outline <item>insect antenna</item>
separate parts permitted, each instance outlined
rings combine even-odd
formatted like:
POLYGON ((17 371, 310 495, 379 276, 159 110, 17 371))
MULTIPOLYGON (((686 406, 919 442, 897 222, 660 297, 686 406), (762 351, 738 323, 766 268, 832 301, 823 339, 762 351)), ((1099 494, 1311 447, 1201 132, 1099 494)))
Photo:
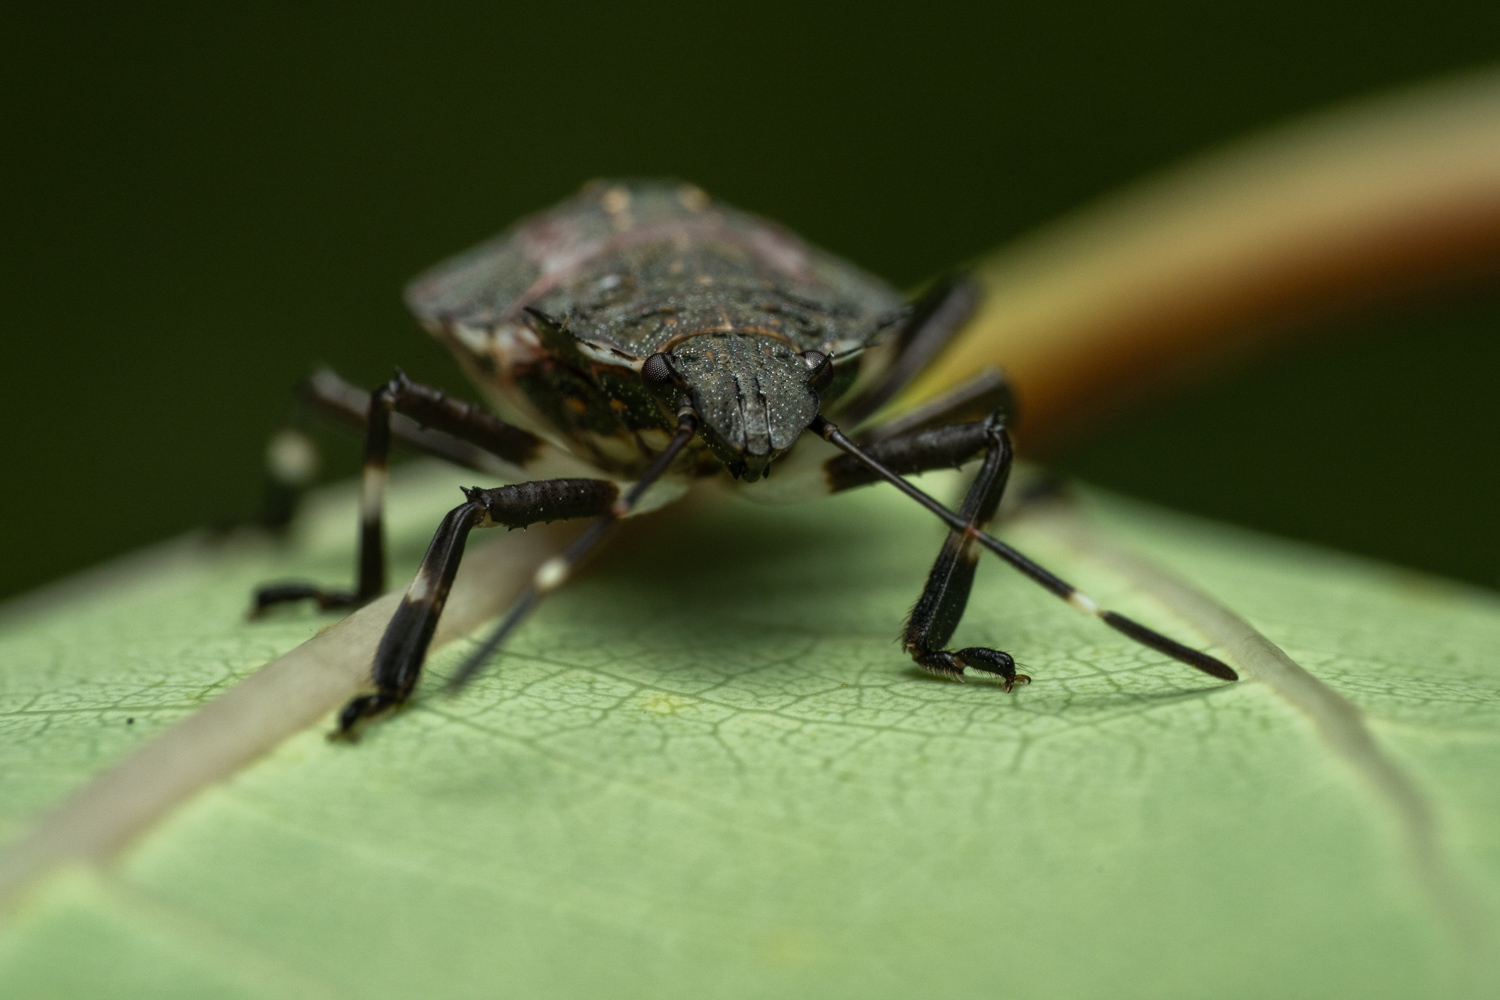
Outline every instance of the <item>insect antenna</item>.
POLYGON ((679 416, 679 428, 675 436, 625 495, 616 501, 609 513, 599 517, 561 553, 543 563, 534 574, 532 582, 515 600, 495 629, 449 680, 444 690, 452 694, 465 686, 514 629, 535 607, 546 593, 561 586, 618 521, 628 515, 646 492, 668 469, 678 455, 694 437, 698 425, 697 415, 686 409, 679 416))
POLYGON ((1081 612, 1098 618, 1112 628, 1133 640, 1214 677, 1229 681, 1238 680, 1238 674, 1229 666, 1213 656, 1178 642, 1123 615, 1100 608, 1093 599, 1012 547, 975 527, 861 449, 835 425, 820 414, 808 428, 851 456, 941 519, 951 529, 966 535, 1081 612))

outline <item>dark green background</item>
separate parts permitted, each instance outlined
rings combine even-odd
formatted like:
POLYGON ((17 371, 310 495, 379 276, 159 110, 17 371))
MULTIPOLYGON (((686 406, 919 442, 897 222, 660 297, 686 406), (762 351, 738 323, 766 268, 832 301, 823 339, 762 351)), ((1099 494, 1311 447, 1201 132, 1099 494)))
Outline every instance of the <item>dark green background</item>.
MULTIPOLYGON (((5 109, 4 477, 0 593, 12 592, 254 504, 264 440, 281 415, 288 388, 317 361, 371 384, 399 364, 414 376, 461 389, 458 371, 404 314, 397 293, 410 274, 601 174, 677 174, 791 227, 903 285, 993 246, 1147 171, 1257 127, 1335 100, 1487 62, 1500 55, 1500 5, 1491 0, 1216 3, 806 5, 365 4, 345 12, 197 5, 11 9, 1 52, 5 109)), ((1454 299, 1378 309, 1318 331, 1330 334, 1199 387, 1056 457, 1059 467, 1118 489, 1205 514, 1393 559, 1492 586, 1500 582, 1495 384, 1500 295, 1493 287, 1454 299)), ((353 469, 353 442, 336 468, 353 469)))

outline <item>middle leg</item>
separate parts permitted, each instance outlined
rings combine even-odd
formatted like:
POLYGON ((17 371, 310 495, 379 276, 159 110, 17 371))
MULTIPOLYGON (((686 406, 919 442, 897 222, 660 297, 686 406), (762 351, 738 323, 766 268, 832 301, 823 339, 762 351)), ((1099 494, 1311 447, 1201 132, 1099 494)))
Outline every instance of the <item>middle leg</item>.
MULTIPOLYGON (((418 424, 418 432, 445 442, 449 451, 464 455, 483 453, 518 467, 524 467, 544 451, 544 443, 531 433, 508 424, 480 408, 456 400, 435 389, 413 382, 398 370, 393 380, 369 394, 365 419, 365 451, 360 500, 360 532, 355 588, 349 591, 331 590, 312 584, 298 582, 269 585, 257 590, 251 614, 257 617, 274 605, 312 599, 324 610, 358 607, 386 590, 386 572, 383 522, 387 462, 393 435, 392 416, 401 414, 418 424), (419 428, 429 428, 441 433, 435 436, 419 428)), ((328 379, 310 385, 320 408, 342 414, 347 401, 328 392, 328 379)))

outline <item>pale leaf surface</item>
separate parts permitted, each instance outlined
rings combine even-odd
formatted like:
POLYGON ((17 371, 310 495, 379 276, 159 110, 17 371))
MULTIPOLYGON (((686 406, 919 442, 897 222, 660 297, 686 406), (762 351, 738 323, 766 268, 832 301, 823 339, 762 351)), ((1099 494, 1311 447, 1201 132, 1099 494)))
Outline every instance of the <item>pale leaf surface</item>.
MULTIPOLYGON (((959 640, 1011 649, 1037 681, 1009 696, 983 681, 956 686, 917 673, 892 641, 942 536, 925 514, 883 487, 797 508, 765 508, 724 501, 662 512, 635 528, 596 569, 550 601, 474 688, 450 700, 429 683, 412 708, 349 747, 309 730, 163 819, 112 867, 60 870, 24 894, 0 937, 0 995, 197 997, 958 996, 1426 996, 1485 991, 1491 956, 1484 951, 1500 873, 1500 600, 1423 577, 1100 498, 1087 506, 1108 539, 1159 560, 1245 616, 1312 673, 1362 708, 1379 744, 1436 811, 1441 859, 1474 908, 1456 918, 1419 878, 1392 811, 1293 707, 1262 683, 1217 684, 1122 639, 994 563, 984 566, 959 640)), ((352 559, 353 508, 331 501, 291 551, 245 544, 210 550, 183 546, 11 613, 0 628, 0 833, 7 837, 101 768, 329 621, 303 613, 250 625, 241 617, 251 585, 270 576, 343 580, 352 559)), ((1008 535, 1107 603, 1194 642, 1202 641, 1166 608, 1033 522, 1008 535)), ((422 473, 399 489, 391 532, 406 573, 465 475, 422 473)), ((432 673, 443 676, 466 650, 460 641, 435 656, 432 673)))

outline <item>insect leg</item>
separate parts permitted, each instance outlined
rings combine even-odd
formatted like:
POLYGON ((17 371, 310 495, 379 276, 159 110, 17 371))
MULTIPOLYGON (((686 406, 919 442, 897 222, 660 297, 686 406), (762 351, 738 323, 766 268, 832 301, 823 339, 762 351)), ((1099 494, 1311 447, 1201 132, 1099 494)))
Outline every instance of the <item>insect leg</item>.
MULTIPOLYGON (((314 478, 319 462, 316 446, 303 430, 306 413, 364 433, 369 406, 369 394, 325 367, 299 385, 292 400, 292 411, 284 427, 272 436, 266 450, 266 479, 261 506, 251 524, 275 533, 283 532, 290 524, 302 496, 314 478)), ((445 433, 426 428, 398 412, 391 419, 391 442, 413 452, 435 457, 478 472, 513 479, 528 478, 514 467, 476 446, 445 433)))
POLYGON ((1011 385, 1001 372, 989 368, 953 389, 891 420, 861 429, 856 438, 862 446, 925 429, 981 419, 997 412, 1003 416, 1008 427, 1015 427, 1017 412, 1011 385))
POLYGON ((840 418, 851 427, 856 426, 879 410, 929 364, 969 318, 980 301, 981 289, 977 281, 964 273, 938 282, 912 305, 910 313, 890 344, 880 349, 892 359, 879 377, 856 397, 838 408, 840 418))
MULTIPOLYGON (((481 447, 438 430, 431 429, 398 411, 390 416, 391 443, 417 453, 442 459, 456 465, 490 475, 516 477, 517 468, 481 447)), ((298 399, 307 409, 331 422, 364 433, 370 404, 370 394, 325 368, 316 372, 299 387, 298 399)))
POLYGON ((678 433, 627 493, 592 524, 560 554, 542 564, 537 570, 530 585, 519 595, 493 632, 458 670, 449 682, 449 690, 456 690, 468 683, 486 661, 539 602, 544 595, 564 583, 620 519, 628 515, 653 483, 663 475, 684 447, 692 440, 697 428, 697 418, 689 409, 680 413, 678 433))
POLYGON ((561 554, 545 562, 479 650, 464 663, 448 684, 452 690, 466 683, 506 637, 539 602, 544 594, 562 584, 620 517, 627 516, 653 482, 659 479, 696 432, 696 418, 687 412, 676 437, 622 498, 615 483, 594 480, 567 480, 467 492, 468 502, 450 512, 434 537, 424 560, 379 644, 372 672, 378 691, 350 701, 339 714, 338 734, 350 734, 363 720, 395 708, 408 698, 419 677, 423 660, 455 574, 467 535, 475 526, 503 523, 515 526, 537 520, 597 515, 597 520, 561 554), (521 491, 552 488, 556 483, 579 491, 571 501, 567 492, 547 505, 536 502, 521 491))
MULTIPOLYGON (((937 427, 914 430, 869 444, 864 449, 884 467, 901 474, 913 474, 944 468, 957 468, 981 456, 987 449, 991 435, 985 419, 937 427)), ((812 441, 799 444, 791 457, 778 471, 773 491, 763 487, 747 492, 747 498, 770 503, 799 502, 882 481, 882 476, 860 460, 812 441)), ((990 419, 1002 419, 998 412, 990 419)))
MULTIPOLYGON (((985 453, 990 447, 995 430, 1004 418, 998 413, 986 419, 912 431, 863 446, 864 452, 883 468, 902 475, 916 474, 943 468, 958 468, 985 453)), ((821 470, 826 492, 834 493, 883 481, 883 475, 854 455, 842 454, 822 462, 821 470)))
MULTIPOLYGON (((1016 673, 1014 659, 1005 652, 980 646, 951 651, 944 648, 959 624, 969 598, 978 556, 975 540, 966 531, 950 530, 922 591, 903 628, 902 646, 923 669, 935 674, 960 681, 965 666, 1000 676, 1003 689, 1010 690, 1015 682, 1028 682, 1030 678, 1016 673)), ((1009 440, 998 418, 986 422, 990 437, 984 460, 958 512, 969 529, 980 529, 994 517, 1006 487, 1012 456, 1009 440)))
MULTIPOLYGON (((334 591, 303 583, 278 584, 259 589, 255 597, 252 614, 259 614, 275 604, 311 599, 326 609, 361 605, 384 591, 386 584, 383 520, 383 507, 393 418, 398 412, 419 425, 445 434, 452 445, 475 448, 517 468, 527 465, 543 450, 543 443, 538 437, 504 422, 481 408, 456 400, 435 389, 415 383, 398 371, 393 380, 369 394, 365 417, 365 453, 360 506, 361 530, 355 591, 334 591)), ((347 403, 325 379, 323 385, 312 384, 324 409, 336 412, 347 409, 347 403)), ((421 430, 426 441, 436 443, 431 430, 421 430)))
POLYGON ((609 513, 619 501, 619 486, 611 481, 591 479, 558 479, 483 489, 465 489, 466 502, 450 511, 437 529, 415 577, 403 597, 377 648, 371 674, 377 691, 351 700, 339 714, 339 733, 348 733, 361 719, 395 708, 407 699, 420 676, 423 661, 457 571, 469 532, 476 527, 522 527, 539 522, 595 516, 609 513))
POLYGON ((302 496, 315 478, 320 464, 320 458, 316 445, 295 421, 290 421, 268 440, 265 456, 265 477, 260 508, 250 523, 274 534, 283 534, 290 525, 302 496))
POLYGON ((950 528, 972 539, 1081 612, 1097 617, 1106 624, 1137 642, 1220 679, 1237 680, 1238 676, 1233 669, 1216 658, 1187 646, 1117 613, 1100 608, 1094 600, 1013 548, 982 531, 903 478, 899 471, 880 462, 878 458, 862 449, 826 418, 818 416, 809 428, 842 450, 880 478, 890 483, 944 521, 950 528))

